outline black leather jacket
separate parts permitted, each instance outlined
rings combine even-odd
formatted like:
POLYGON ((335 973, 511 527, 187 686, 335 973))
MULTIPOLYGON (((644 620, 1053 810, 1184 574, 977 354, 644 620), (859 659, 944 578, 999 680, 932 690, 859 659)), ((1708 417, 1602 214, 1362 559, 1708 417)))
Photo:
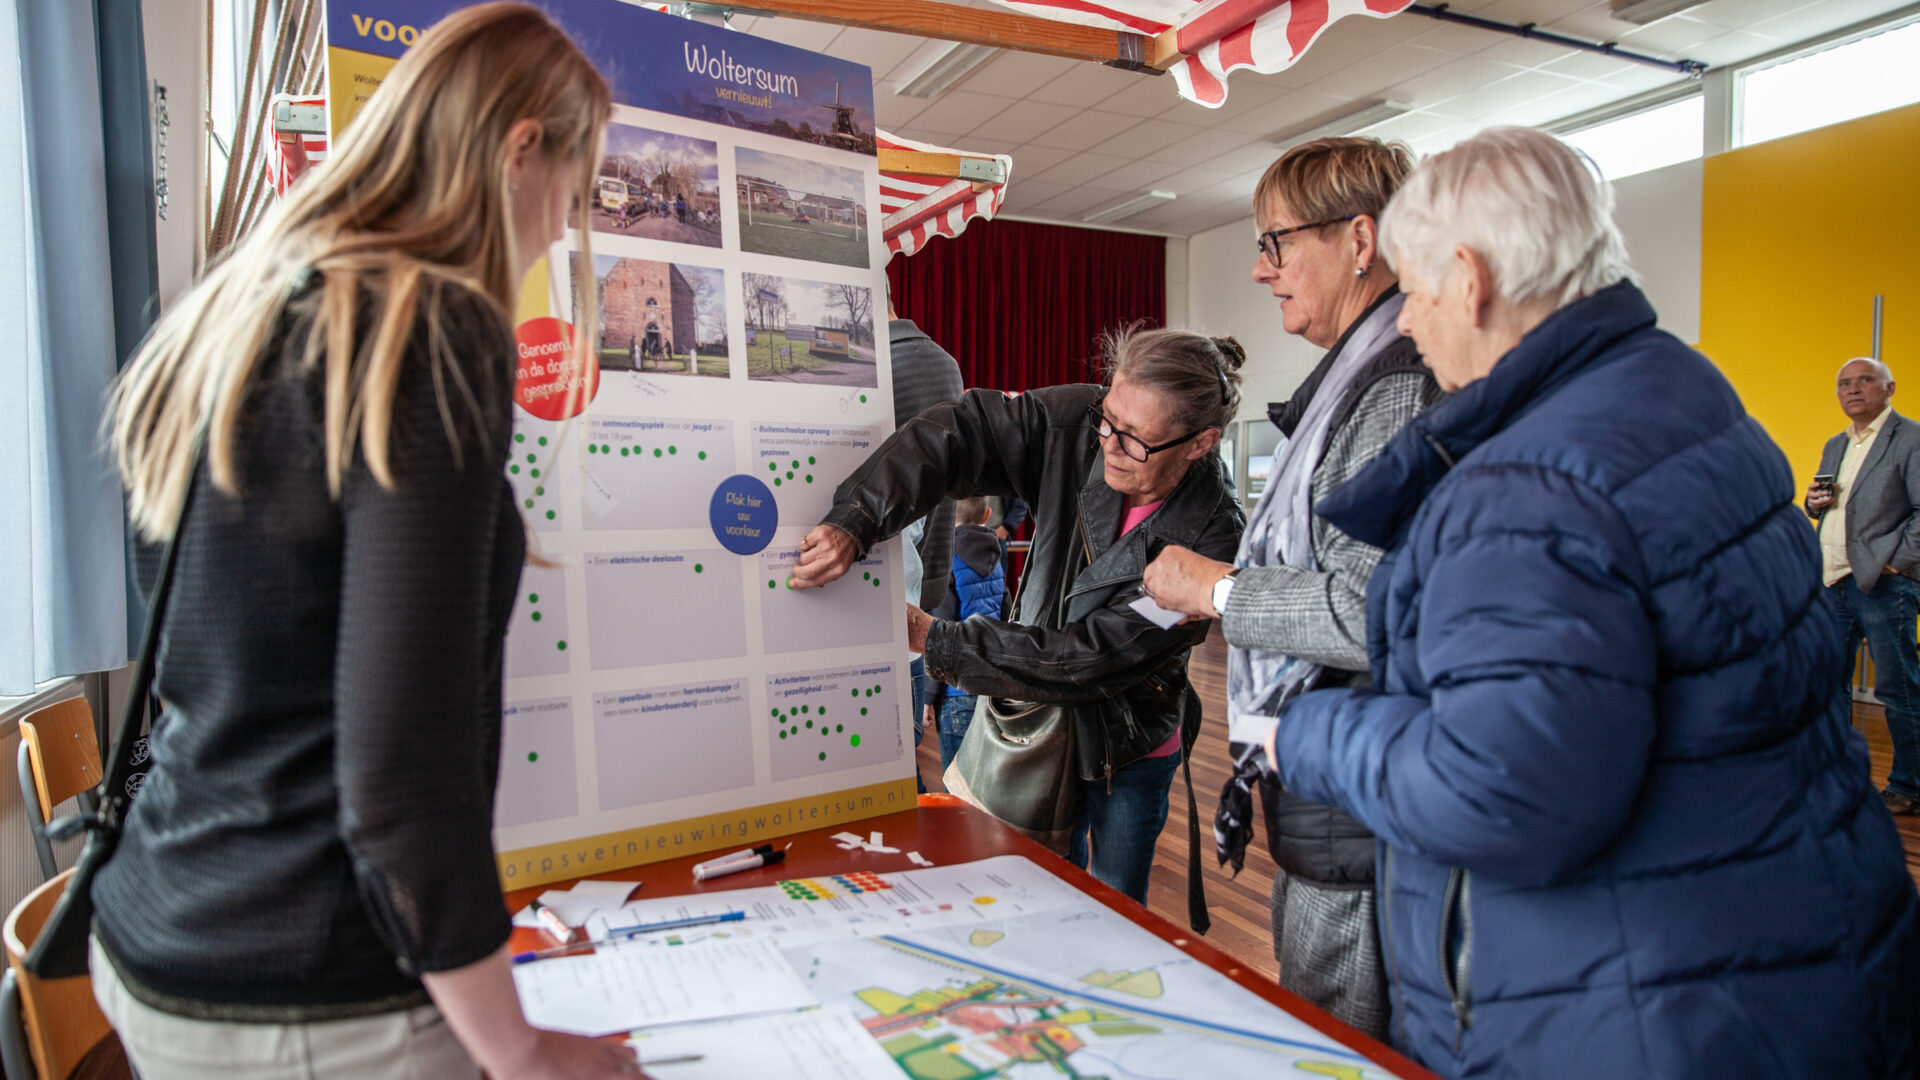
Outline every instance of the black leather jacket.
POLYGON ((1144 756, 1185 726, 1197 731, 1201 708, 1187 678, 1188 653, 1209 632, 1206 621, 1161 630, 1127 605, 1140 596, 1143 569, 1168 545, 1181 545, 1215 560, 1232 561, 1245 522, 1216 455, 1197 460, 1160 508, 1123 539, 1124 496, 1108 487, 1089 408, 1105 394, 1100 386, 1081 384, 1035 390, 1013 397, 994 391, 971 391, 959 402, 935 406, 903 426, 839 487, 825 522, 849 532, 863 555, 870 546, 897 533, 944 497, 1019 496, 1033 508, 1034 532, 1013 623, 975 616, 964 622, 934 621, 924 653, 929 676, 972 693, 1026 701, 1076 705, 1079 772, 1086 780, 1105 780, 1116 769, 1144 756), (1064 575, 1068 582, 1064 628, 1050 609, 1064 575))

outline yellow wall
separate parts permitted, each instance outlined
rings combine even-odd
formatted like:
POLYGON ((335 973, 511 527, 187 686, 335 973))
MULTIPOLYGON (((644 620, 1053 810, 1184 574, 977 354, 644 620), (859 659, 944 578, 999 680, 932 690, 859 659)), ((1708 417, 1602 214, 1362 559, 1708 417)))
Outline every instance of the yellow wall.
POLYGON ((1704 162, 1701 349, 1718 364, 1791 460, 1802 490, 1815 470, 1823 442, 1847 423, 1834 396, 1836 370, 1847 358, 1868 354, 1871 344, 1871 298, 1886 295, 1882 354, 1901 387, 1892 404, 1905 415, 1920 418, 1920 104, 1715 156, 1704 162))

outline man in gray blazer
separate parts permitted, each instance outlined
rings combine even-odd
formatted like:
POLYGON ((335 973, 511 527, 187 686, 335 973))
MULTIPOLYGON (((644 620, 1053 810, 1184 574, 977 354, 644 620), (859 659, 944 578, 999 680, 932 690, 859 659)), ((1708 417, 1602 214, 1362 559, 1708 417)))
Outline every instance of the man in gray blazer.
POLYGON ((1882 798, 1895 815, 1920 813, 1920 655, 1916 655, 1916 616, 1920 614, 1920 471, 1920 425, 1895 413, 1889 403, 1896 387, 1889 368, 1878 360, 1858 357, 1842 365, 1837 380, 1838 399, 1851 425, 1826 443, 1817 475, 1808 490, 1805 508, 1819 525, 1825 583, 1841 611, 1848 668, 1864 636, 1875 667, 1875 693, 1884 706, 1893 748, 1892 769, 1882 798))

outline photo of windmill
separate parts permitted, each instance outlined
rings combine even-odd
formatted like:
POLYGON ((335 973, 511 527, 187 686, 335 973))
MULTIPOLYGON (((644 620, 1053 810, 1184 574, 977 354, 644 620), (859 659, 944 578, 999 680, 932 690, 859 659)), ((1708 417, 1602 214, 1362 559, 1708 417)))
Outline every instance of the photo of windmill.
POLYGON ((865 179, 859 171, 741 147, 736 152, 736 189, 741 251, 830 263, 864 269, 870 267, 870 234, 865 198, 865 179))
POLYGON ((834 113, 831 131, 821 132, 818 140, 821 144, 857 152, 874 153, 874 137, 871 132, 861 133, 854 121, 855 107, 842 103, 840 82, 836 81, 835 102, 831 105, 822 105, 821 109, 834 113))

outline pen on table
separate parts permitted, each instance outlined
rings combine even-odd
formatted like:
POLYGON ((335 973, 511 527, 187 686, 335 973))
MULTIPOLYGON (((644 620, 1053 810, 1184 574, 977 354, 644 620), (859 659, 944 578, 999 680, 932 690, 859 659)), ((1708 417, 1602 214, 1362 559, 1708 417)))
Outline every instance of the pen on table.
POLYGON ((714 864, 703 864, 694 868, 694 880, 699 882, 768 865, 778 864, 784 860, 785 850, 776 850, 744 858, 732 859, 714 864))
POLYGON ((577 929, 570 926, 554 911, 536 898, 528 905, 546 931, 563 945, 576 943, 577 929))
POLYGON ((696 1054, 685 1054, 676 1056, 638 1060, 637 1064, 643 1067, 661 1065, 698 1062, 704 1060, 704 1055, 696 1054))
POLYGON ((557 956, 591 954, 596 946, 614 943, 652 932, 728 922, 743 921, 746 917, 745 912, 733 912, 718 915, 700 916, 670 920, 655 923, 609 929, 606 939, 599 942, 582 942, 545 949, 519 953, 512 956, 512 963, 516 965, 557 956))
POLYGON ((769 854, 775 849, 769 844, 753 847, 714 858, 695 865, 694 870, 697 879, 701 871, 714 868, 729 862, 769 854))

